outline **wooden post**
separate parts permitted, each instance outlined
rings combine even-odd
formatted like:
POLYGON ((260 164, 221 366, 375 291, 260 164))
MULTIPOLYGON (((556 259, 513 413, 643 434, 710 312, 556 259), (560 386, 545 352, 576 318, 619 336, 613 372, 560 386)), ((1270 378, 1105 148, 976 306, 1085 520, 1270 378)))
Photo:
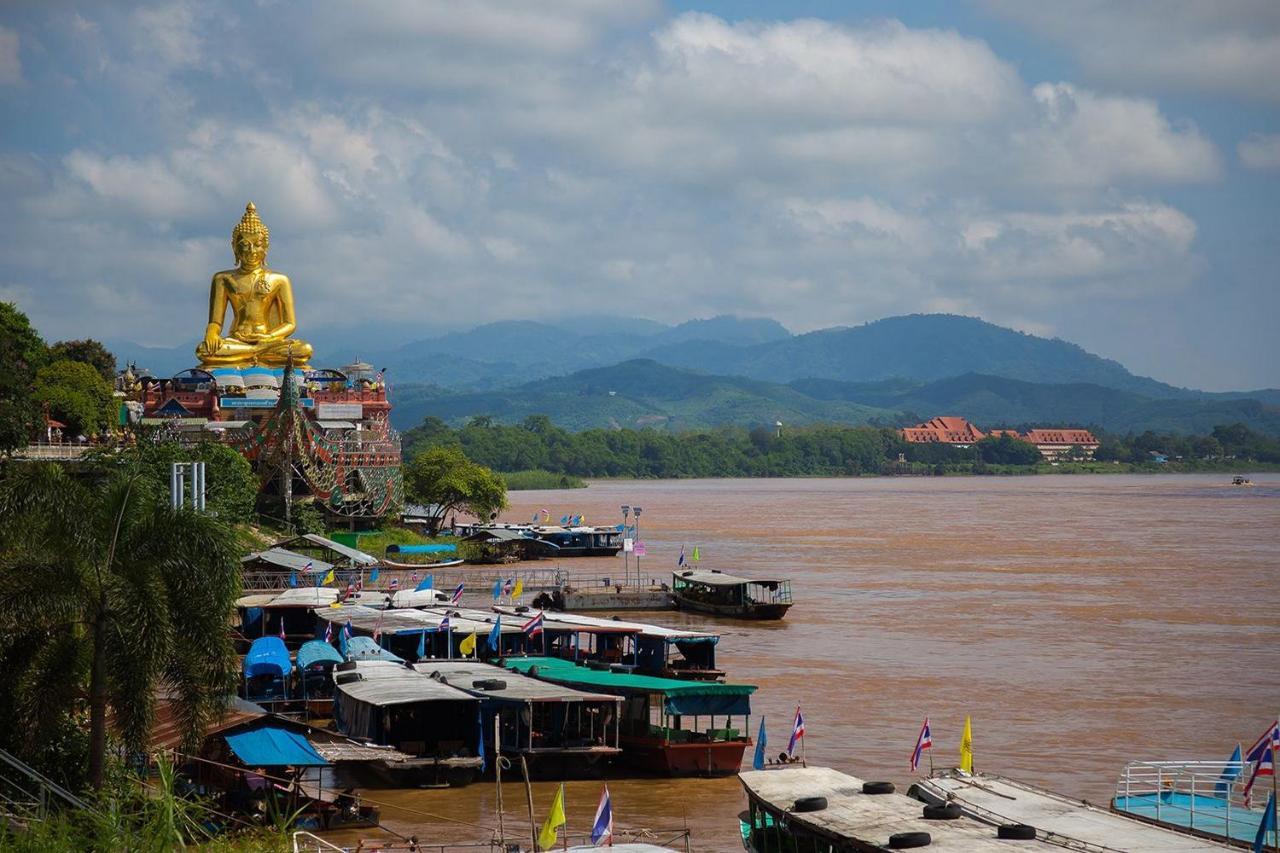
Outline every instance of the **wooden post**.
POLYGON ((537 841, 538 834, 534 816, 533 802, 531 786, 529 779, 526 757, 522 753, 520 760, 524 784, 526 791, 531 838, 531 850, 535 852, 538 848, 537 841))
POLYGON ((505 833, 503 813, 503 796, 501 766, 502 759, 500 737, 500 711, 495 711, 494 720, 494 754, 496 785, 497 812, 499 831, 499 842, 505 848, 505 833))

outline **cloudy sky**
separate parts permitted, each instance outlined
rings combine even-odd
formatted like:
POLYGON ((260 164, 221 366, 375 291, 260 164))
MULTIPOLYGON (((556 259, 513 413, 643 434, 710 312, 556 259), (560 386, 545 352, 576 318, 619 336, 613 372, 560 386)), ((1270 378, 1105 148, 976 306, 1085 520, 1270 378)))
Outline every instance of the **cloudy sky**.
POLYGON ((798 331, 913 312, 953 311, 1072 341, 1167 382, 1215 389, 1280 386, 1280 224, 1280 4, 1270 0, 1127 2, 750 2, 662 3, 645 0, 297 3, 192 1, 138 4, 8 2, 0 10, 0 299, 16 301, 51 339, 89 335, 163 345, 194 344, 202 330, 210 273, 231 266, 229 233, 250 198, 273 233, 270 264, 293 278, 302 329, 368 335, 372 323, 387 322, 390 336, 499 319, 611 313, 675 322, 722 313, 773 317, 798 331))

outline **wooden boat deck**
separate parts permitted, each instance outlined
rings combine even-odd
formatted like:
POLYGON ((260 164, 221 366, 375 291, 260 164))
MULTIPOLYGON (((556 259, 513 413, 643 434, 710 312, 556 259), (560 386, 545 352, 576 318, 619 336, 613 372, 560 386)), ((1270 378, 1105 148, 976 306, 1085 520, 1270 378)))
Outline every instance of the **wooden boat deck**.
POLYGON ((908 832, 928 832, 932 838, 928 851, 1009 852, 1012 844, 1019 849, 1060 848, 1043 840, 1013 842, 997 839, 995 828, 968 818, 943 821, 923 820, 923 804, 902 794, 869 795, 862 792, 863 780, 825 767, 789 768, 742 772, 739 777, 749 797, 776 815, 784 815, 788 825, 828 840, 838 850, 875 851, 888 850, 890 835, 908 832), (821 811, 795 812, 790 809, 796 800, 817 796, 826 797, 829 805, 821 811))
POLYGON ((1175 851, 1179 853, 1221 853, 1232 848, 1225 844, 1160 827, 1115 813, 1103 808, 999 776, 980 774, 972 776, 952 771, 921 781, 912 787, 922 798, 932 802, 952 801, 961 806, 965 814, 989 823, 1021 823, 1033 826, 1061 845, 1084 851, 1175 851))

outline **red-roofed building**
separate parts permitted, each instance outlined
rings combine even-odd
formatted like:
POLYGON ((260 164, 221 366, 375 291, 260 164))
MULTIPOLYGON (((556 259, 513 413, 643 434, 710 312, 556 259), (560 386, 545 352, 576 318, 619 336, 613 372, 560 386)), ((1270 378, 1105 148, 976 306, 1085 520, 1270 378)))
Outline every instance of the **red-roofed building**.
POLYGON ((912 443, 943 443, 959 447, 968 447, 985 437, 1000 437, 1004 435, 1036 445, 1045 459, 1054 460, 1066 454, 1071 447, 1079 447, 1086 458, 1090 458, 1099 445, 1098 439, 1088 430, 1076 428, 1034 428, 1023 434, 1011 429, 995 429, 986 434, 962 417, 941 416, 916 426, 901 429, 900 433, 905 441, 912 443))
POLYGON ((913 427, 904 428, 899 431, 906 442, 913 443, 944 443, 962 447, 968 447, 985 437, 984 433, 964 418, 951 416, 941 416, 913 427))

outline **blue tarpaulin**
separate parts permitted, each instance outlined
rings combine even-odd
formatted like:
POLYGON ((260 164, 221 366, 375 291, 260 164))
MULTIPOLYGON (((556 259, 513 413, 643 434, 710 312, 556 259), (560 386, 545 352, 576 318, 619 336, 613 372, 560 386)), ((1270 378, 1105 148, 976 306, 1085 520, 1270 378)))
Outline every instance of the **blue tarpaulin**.
POLYGON ((276 767, 280 766, 303 767, 328 766, 328 762, 318 754, 308 741, 299 734, 281 728, 265 727, 260 729, 226 736, 226 742, 239 759, 249 767, 276 767))
POLYGON ((386 649, 380 647, 369 637, 357 636, 351 638, 347 644, 346 656, 348 661, 371 660, 380 660, 403 663, 403 659, 386 649))
POLYGON ((297 654, 297 668, 302 671, 315 664, 322 663, 342 663, 344 659, 340 653, 331 645, 321 640, 312 640, 303 644, 297 654))
POLYGON ((243 669, 245 677, 250 678, 265 675, 288 676, 293 665, 288 651, 283 641, 278 636, 263 636, 253 642, 244 660, 243 669))
POLYGON ((389 545, 385 551, 389 554, 414 554, 437 553, 453 553, 457 551, 456 544, 427 544, 423 545, 389 545))
POLYGON ((750 715, 750 700, 748 695, 677 695, 665 697, 665 710, 670 714, 694 716, 695 715, 750 715))

